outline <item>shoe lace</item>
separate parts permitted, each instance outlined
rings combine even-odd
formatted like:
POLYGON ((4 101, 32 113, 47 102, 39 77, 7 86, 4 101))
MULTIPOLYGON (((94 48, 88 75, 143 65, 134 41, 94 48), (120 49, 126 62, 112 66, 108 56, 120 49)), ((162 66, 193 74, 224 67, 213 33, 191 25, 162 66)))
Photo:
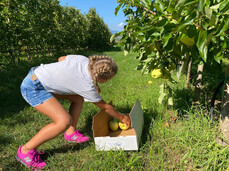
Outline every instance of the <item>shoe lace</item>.
POLYGON ((81 134, 77 129, 76 133, 78 136, 83 137, 85 135, 81 134))
POLYGON ((44 154, 44 150, 40 150, 43 152, 37 152, 39 151, 35 150, 32 155, 33 162, 32 165, 36 167, 37 165, 38 167, 39 163, 41 163, 43 161, 40 156, 40 154, 44 154))

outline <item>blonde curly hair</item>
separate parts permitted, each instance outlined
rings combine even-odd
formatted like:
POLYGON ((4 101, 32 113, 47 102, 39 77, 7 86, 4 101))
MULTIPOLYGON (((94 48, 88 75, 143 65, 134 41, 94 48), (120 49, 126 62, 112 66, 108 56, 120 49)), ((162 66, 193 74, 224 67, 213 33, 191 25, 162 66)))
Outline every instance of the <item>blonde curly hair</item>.
POLYGON ((102 79, 106 81, 112 78, 116 75, 118 70, 118 66, 117 65, 113 59, 107 56, 94 55, 89 57, 89 71, 93 79, 98 92, 100 93, 100 89, 97 83, 98 81, 98 79, 102 79))

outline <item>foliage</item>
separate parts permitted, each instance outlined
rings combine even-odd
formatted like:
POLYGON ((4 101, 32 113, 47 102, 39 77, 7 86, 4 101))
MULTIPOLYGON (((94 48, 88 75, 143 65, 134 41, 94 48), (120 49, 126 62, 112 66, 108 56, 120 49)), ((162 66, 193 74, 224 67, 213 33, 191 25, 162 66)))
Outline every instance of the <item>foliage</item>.
MULTIPOLYGON (((169 1, 157 0, 154 1, 150 0, 117 0, 119 4, 115 11, 116 15, 121 8, 123 12, 128 18, 124 27, 123 31, 115 34, 112 38, 120 36, 119 45, 124 46, 124 54, 129 51, 138 52, 138 58, 142 67, 143 73, 148 73, 154 69, 158 68, 164 71, 170 71, 171 67, 179 65, 179 62, 185 60, 191 56, 194 64, 197 65, 201 62, 212 63, 215 61, 220 63, 222 58, 227 58, 229 53, 229 34, 228 26, 229 22, 229 0, 173 0, 169 1)), ((170 73, 166 74, 170 77, 170 73)))
POLYGON ((88 12, 88 14, 86 15, 88 26, 87 35, 88 33, 88 43, 89 49, 97 49, 102 47, 103 48, 107 46, 109 42, 111 35, 111 33, 108 27, 104 22, 103 19, 98 16, 98 14, 96 14, 96 10, 95 8, 91 8, 88 12))
POLYGON ((129 17, 123 31, 116 34, 116 36, 122 36, 119 43, 124 46, 124 50, 128 51, 132 50, 139 53, 138 57, 144 65, 143 69, 150 71, 157 67, 164 69, 169 67, 172 64, 178 64, 178 61, 182 59, 186 53, 194 58, 195 61, 200 61, 209 62, 213 60, 220 62, 223 56, 228 56, 228 47, 229 41, 228 37, 229 7, 229 1, 225 0, 218 0, 214 1, 206 0, 193 0, 189 1, 181 0, 164 1, 158 0, 153 1, 149 0, 134 0, 130 1, 124 0, 118 0, 119 5, 116 9, 116 14, 122 6, 125 15, 129 17))
POLYGON ((2 0, 0 3, 0 52, 5 53, 11 53, 11 62, 15 62, 15 57, 12 53, 20 53, 25 50, 28 53, 35 50, 37 54, 40 50, 42 54, 45 50, 56 49, 70 49, 103 48, 108 46, 111 33, 101 17, 97 14, 95 9, 90 9, 88 14, 83 15, 79 10, 74 7, 60 6, 58 0, 39 0, 35 1, 15 0, 2 0), (89 15, 93 17, 93 21, 87 18, 89 15))

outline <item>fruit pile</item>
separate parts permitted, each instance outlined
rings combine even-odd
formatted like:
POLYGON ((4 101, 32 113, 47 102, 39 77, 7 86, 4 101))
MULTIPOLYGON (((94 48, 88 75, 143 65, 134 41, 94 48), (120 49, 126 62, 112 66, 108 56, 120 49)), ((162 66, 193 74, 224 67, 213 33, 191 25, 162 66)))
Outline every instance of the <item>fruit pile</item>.
POLYGON ((123 130, 127 130, 129 128, 126 124, 115 118, 113 118, 113 119, 109 121, 109 126, 110 130, 115 131, 117 131, 119 128, 123 130))

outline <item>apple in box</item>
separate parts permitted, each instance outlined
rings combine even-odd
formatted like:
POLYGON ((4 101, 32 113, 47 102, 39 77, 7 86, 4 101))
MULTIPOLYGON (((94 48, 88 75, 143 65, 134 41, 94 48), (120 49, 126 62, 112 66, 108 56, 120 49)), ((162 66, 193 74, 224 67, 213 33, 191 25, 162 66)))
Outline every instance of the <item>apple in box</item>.
POLYGON ((130 127, 128 126, 124 123, 123 122, 119 122, 119 128, 123 130, 126 130, 130 127))
POLYGON ((109 127, 111 131, 117 131, 119 127, 119 121, 113 118, 113 119, 109 121, 109 127))
POLYGON ((119 128, 123 130, 126 130, 130 127, 128 126, 119 120, 115 118, 114 118, 110 120, 109 123, 109 127, 111 131, 117 131, 119 128))
MULTIPOLYGON (((142 132, 144 122, 143 111, 140 104, 139 100, 136 100, 136 101, 131 110, 129 114, 129 115, 131 119, 131 126, 127 129, 126 130, 118 129, 117 128, 117 123, 112 123, 112 124, 116 130, 116 131, 111 130, 109 122, 113 119, 112 117, 103 110, 102 110, 96 114, 93 118, 93 122, 92 127, 96 150, 100 151, 115 150, 138 150, 142 132)), ((122 125, 120 122, 120 126, 122 127, 122 125)))

